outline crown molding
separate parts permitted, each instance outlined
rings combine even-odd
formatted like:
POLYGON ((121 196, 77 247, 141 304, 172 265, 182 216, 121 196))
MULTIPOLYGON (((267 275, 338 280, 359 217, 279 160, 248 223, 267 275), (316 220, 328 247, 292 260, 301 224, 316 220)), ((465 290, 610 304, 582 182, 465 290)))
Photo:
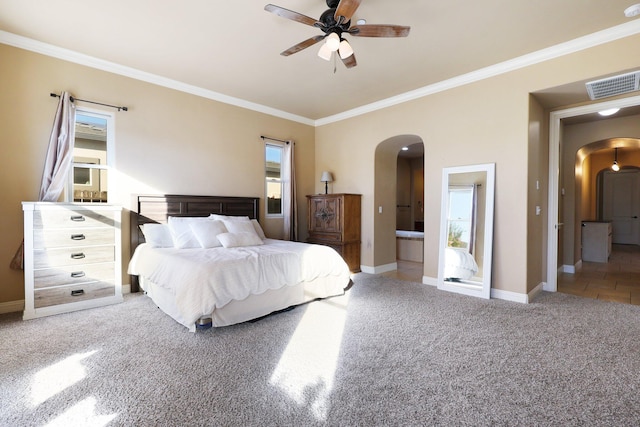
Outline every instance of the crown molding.
POLYGON ((427 96, 492 77, 573 53, 640 33, 640 19, 594 33, 563 43, 512 59, 465 74, 392 97, 324 118, 315 121, 315 126, 320 126, 354 117, 427 96))
POLYGON ((353 109, 338 114, 315 120, 244 100, 192 85, 108 61, 0 30, 0 43, 112 73, 176 90, 227 104, 316 127, 344 120, 438 93, 546 61, 640 33, 640 19, 638 19, 547 48, 430 85, 353 109))
POLYGON ((172 89, 235 106, 304 124, 314 126, 314 120, 241 99, 229 96, 213 91, 122 65, 42 42, 0 30, 0 43, 89 67, 172 89))

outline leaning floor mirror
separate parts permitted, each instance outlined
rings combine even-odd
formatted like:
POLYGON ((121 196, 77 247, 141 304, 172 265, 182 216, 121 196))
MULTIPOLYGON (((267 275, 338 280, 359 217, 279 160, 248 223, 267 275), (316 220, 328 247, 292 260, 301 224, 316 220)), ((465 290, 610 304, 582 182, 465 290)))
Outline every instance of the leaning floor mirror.
POLYGON ((443 168, 440 247, 439 258, 438 289, 490 299, 491 283, 495 177, 495 163, 477 165, 443 168))

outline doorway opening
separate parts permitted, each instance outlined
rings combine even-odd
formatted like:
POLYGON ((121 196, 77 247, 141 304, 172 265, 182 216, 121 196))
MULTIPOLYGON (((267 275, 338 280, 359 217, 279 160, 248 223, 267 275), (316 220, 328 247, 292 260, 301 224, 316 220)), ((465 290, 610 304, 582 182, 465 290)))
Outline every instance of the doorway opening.
POLYGON ((403 280, 422 282, 424 267, 424 145, 421 138, 415 135, 399 135, 382 141, 376 148, 375 173, 375 209, 374 226, 375 244, 374 257, 376 273, 382 273, 403 280))
MULTIPOLYGON (((574 274, 571 278, 576 283, 584 279, 576 276, 571 269, 586 267, 577 254, 581 247, 581 240, 577 237, 581 226, 580 221, 590 219, 581 217, 577 214, 578 203, 566 203, 565 190, 575 184, 576 192, 585 190, 582 186, 578 186, 577 178, 582 176, 582 164, 576 168, 575 178, 567 179, 566 169, 568 165, 562 166, 562 147, 565 142, 565 125, 574 118, 594 113, 610 108, 621 108, 634 107, 640 105, 640 96, 634 96, 600 103, 581 106, 552 112, 550 116, 549 151, 549 194, 547 256, 547 279, 543 290, 554 292, 558 291, 559 279, 565 279, 565 273, 574 274), (574 255, 567 263, 567 250, 574 255)), ((594 267, 599 274, 606 275, 605 266, 610 263, 594 267)), ((614 245, 612 255, 616 253, 616 245, 614 245)), ((595 195, 595 183, 591 190, 595 195)), ((594 281, 591 288, 596 286, 594 281)), ((588 147, 586 143, 582 148, 588 147)), ((631 137, 630 140, 638 141, 631 137)), ((620 258, 616 256, 613 260, 620 258)), ((610 266, 606 268, 617 268, 610 266)))

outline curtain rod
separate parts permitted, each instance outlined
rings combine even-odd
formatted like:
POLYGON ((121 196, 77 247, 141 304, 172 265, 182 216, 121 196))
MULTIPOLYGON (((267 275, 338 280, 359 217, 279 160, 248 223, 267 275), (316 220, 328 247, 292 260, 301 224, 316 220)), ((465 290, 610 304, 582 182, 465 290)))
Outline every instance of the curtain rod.
POLYGON ((284 143, 289 144, 290 142, 291 141, 283 140, 282 140, 265 136, 261 135, 260 137, 264 140, 266 139, 270 140, 284 143))
MULTIPOLYGON (((86 102, 88 103, 100 105, 117 109, 119 111, 128 111, 128 107, 122 106, 117 106, 98 102, 81 99, 75 98, 71 95, 70 98, 71 102, 77 101, 86 102)), ((54 93, 50 93, 51 98, 52 97, 58 97, 62 96, 54 93)))

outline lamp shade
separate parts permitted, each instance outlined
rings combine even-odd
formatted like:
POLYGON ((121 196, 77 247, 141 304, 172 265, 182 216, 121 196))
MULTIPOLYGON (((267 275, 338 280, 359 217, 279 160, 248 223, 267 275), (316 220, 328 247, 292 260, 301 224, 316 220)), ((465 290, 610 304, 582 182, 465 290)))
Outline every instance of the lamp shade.
POLYGON ((341 58, 341 59, 345 59, 351 56, 354 52, 352 48, 349 43, 345 40, 344 39, 340 42, 339 49, 339 54, 341 58))
POLYGON ((323 43, 318 52, 318 56, 323 59, 327 61, 329 61, 331 58, 333 52, 330 50, 326 43, 323 43))
POLYGON ((333 182, 333 178, 331 173, 327 171, 323 171, 321 178, 321 182, 333 182))
POLYGON ((338 50, 340 43, 340 36, 334 32, 332 32, 326 37, 326 41, 325 43, 330 50, 334 52, 338 50))

